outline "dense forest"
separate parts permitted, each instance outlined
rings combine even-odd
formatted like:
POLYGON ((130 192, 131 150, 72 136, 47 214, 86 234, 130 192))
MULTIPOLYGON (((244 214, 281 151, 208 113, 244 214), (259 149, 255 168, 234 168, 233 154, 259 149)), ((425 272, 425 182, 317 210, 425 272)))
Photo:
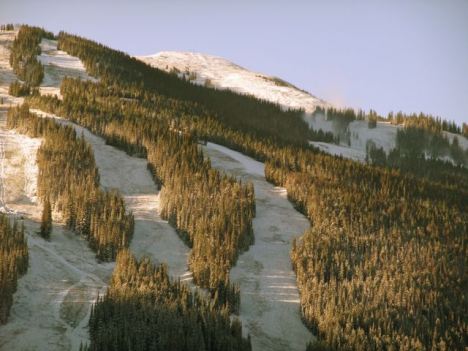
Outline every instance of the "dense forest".
POLYGON ((0 325, 6 324, 13 301, 13 295, 17 287, 17 279, 27 272, 29 260, 27 242, 24 233, 24 226, 15 221, 12 222, 6 215, 0 213, 0 325))
POLYGON ((38 185, 38 196, 42 199, 47 213, 50 202, 61 214, 68 227, 87 238, 92 249, 96 251, 97 256, 100 260, 107 261, 113 260, 119 250, 128 246, 133 233, 134 221, 132 213, 127 215, 123 199, 118 193, 103 191, 99 186, 99 176, 91 146, 85 142, 82 137, 78 137, 72 127, 60 125, 51 119, 41 118, 30 112, 27 103, 19 107, 13 107, 9 109, 7 119, 7 127, 16 129, 20 132, 35 137, 40 137, 44 139, 38 151, 37 160, 39 170, 38 185))
MULTIPOLYGON (((197 140, 204 139, 220 143, 266 162, 266 175, 269 181, 287 188, 289 197, 298 209, 310 218, 312 228, 294 244, 291 255, 301 294, 301 308, 305 322, 318 336, 321 343, 312 345, 334 349, 462 349, 467 344, 465 315, 468 307, 464 295, 468 282, 464 271, 468 255, 465 240, 467 225, 468 174, 466 169, 450 166, 435 168, 429 177, 422 177, 414 172, 362 164, 321 153, 305 144, 310 134, 296 115, 299 111, 282 111, 278 106, 236 94, 197 86, 149 67, 124 54, 78 37, 60 33, 59 44, 62 49, 81 58, 90 72, 100 79, 99 84, 68 79, 61 86, 62 101, 57 98, 34 96, 28 100, 32 105, 70 118, 104 137, 109 142, 130 152, 148 157, 150 169, 159 183, 166 187, 164 213, 193 247, 191 269, 197 272, 197 282, 211 287, 226 282, 227 272, 219 268, 234 265, 236 255, 253 240, 250 221, 254 213, 253 190, 211 169, 196 145, 197 140), (233 207, 232 198, 239 198, 239 207, 233 207), (219 101, 223 101, 230 111, 224 111, 219 101), (215 258, 216 268, 205 257, 215 258), (191 213, 202 214, 201 218, 191 218, 191 213), (211 216, 203 216, 205 209, 211 216)), ((423 159, 421 163, 429 167, 431 161, 423 159)))
POLYGON ((342 350, 393 349, 403 350, 424 349, 462 349, 466 343, 466 318, 467 304, 463 297, 468 282, 464 273, 467 261, 466 235, 468 228, 467 196, 465 191, 444 191, 432 184, 391 172, 324 155, 308 153, 295 158, 286 156, 266 164, 266 175, 270 180, 287 188, 288 196, 298 209, 310 218, 312 227, 302 238, 294 243, 291 255, 301 294, 302 311, 306 324, 332 349, 342 350))
MULTIPOLYGON (((239 253, 247 249, 254 240, 252 229, 252 219, 255 214, 254 192, 252 184, 244 184, 211 168, 209 161, 205 160, 197 145, 200 137, 191 125, 193 119, 208 115, 206 109, 193 102, 173 99, 144 89, 133 81, 115 79, 113 69, 118 66, 111 60, 115 55, 120 60, 121 53, 108 52, 99 45, 61 33, 59 37, 59 45, 63 50, 68 45, 84 45, 87 49, 85 53, 98 51, 103 73, 98 72, 99 84, 70 79, 64 80, 61 87, 63 101, 49 97, 32 96, 29 101, 32 105, 67 117, 105 138, 107 142, 134 154, 147 157, 149 169, 162 187, 161 200, 161 215, 175 226, 183 239, 192 247, 189 263, 196 284, 210 289, 214 297, 221 304, 227 301, 232 311, 236 311, 239 305, 238 288, 229 283, 229 270, 236 261, 239 253), (109 67, 110 73, 106 71, 105 67, 109 67)), ((124 61, 119 70, 133 72, 124 61)), ((178 79, 166 74, 168 78, 180 84, 178 79)), ((144 65, 150 72, 155 71, 144 65)))
POLYGON ((242 338, 242 326, 236 318, 231 321, 228 308, 220 309, 196 292, 192 292, 188 286, 177 281, 170 281, 165 265, 155 266, 145 257, 139 262, 126 250, 122 250, 118 255, 110 285, 105 295, 98 299, 92 310, 89 324, 91 345, 86 350, 106 351, 145 350, 161 351, 174 350, 246 351, 251 350, 250 339, 242 338))
POLYGON ((303 111, 297 110, 284 111, 277 105, 245 95, 240 95, 228 90, 218 90, 197 85, 180 79, 176 76, 151 67, 137 59, 118 51, 109 48, 95 42, 61 32, 58 36, 60 49, 80 58, 91 75, 98 77, 108 86, 118 86, 123 84, 131 89, 126 97, 131 98, 142 98, 149 92, 155 92, 161 96, 184 101, 191 102, 194 109, 207 111, 221 121, 236 129, 256 135, 266 135, 279 141, 287 141, 291 143, 302 143, 307 141, 309 130, 306 123, 302 118, 303 111), (280 135, 277 130, 283 130, 288 132, 280 135))
POLYGON ((22 80, 27 87, 32 87, 40 85, 44 76, 44 71, 43 67, 36 57, 42 52, 39 45, 42 38, 54 39, 54 34, 37 27, 21 26, 11 48, 10 60, 10 64, 17 77, 22 80))

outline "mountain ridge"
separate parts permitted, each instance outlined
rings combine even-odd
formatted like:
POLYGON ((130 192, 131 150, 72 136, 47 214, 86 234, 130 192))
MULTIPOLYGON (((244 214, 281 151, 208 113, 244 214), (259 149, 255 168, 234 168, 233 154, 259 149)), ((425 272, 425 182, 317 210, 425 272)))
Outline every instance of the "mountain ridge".
POLYGON ((331 107, 329 103, 307 92, 280 78, 249 70, 227 59, 215 55, 184 51, 164 51, 151 55, 134 57, 152 66, 168 72, 173 72, 188 79, 197 84, 211 86, 220 89, 228 89, 235 92, 254 96, 260 99, 279 104, 284 108, 303 109, 309 113, 315 112, 316 107, 331 107))
MULTIPOLYGON (((196 52, 182 51, 162 51, 153 55, 139 56, 133 56, 151 66, 167 72, 171 72, 196 84, 212 87, 223 90, 230 90, 237 93, 249 95, 261 100, 279 104, 283 109, 302 109, 304 113, 303 117, 311 129, 334 133, 335 137, 343 132, 337 129, 334 121, 319 113, 314 115, 316 108, 328 109, 335 106, 305 91, 280 78, 250 70, 220 56, 196 52)), ((381 148, 388 154, 396 145, 397 131, 405 125, 394 125, 388 122, 377 121, 375 128, 368 128, 368 120, 354 120, 349 124, 348 129, 351 137, 336 144, 322 141, 311 141, 310 143, 324 152, 363 162, 366 162, 367 144, 370 142, 381 148)), ((463 149, 468 150, 468 139, 460 135, 456 135, 463 149)), ((443 131, 444 135, 452 142, 455 134, 443 131)), ((450 161, 450 157, 444 159, 450 161)))

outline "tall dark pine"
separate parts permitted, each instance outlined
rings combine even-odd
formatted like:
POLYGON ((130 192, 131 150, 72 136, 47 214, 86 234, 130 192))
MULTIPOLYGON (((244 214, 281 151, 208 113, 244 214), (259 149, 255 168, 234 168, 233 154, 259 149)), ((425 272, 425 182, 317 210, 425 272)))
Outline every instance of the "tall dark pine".
POLYGON ((40 235, 45 239, 49 239, 52 229, 52 214, 50 201, 47 197, 44 202, 43 212, 42 215, 40 231, 40 235))

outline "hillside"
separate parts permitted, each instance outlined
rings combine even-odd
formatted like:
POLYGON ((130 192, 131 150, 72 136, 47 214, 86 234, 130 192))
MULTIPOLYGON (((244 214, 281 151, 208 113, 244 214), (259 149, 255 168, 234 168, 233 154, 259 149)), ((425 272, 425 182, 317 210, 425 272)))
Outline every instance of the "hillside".
MULTIPOLYGON (((5 305, 0 333, 0 349, 101 351, 194 350, 199 351, 366 350, 463 349, 466 342, 466 235, 468 228, 468 170, 461 165, 467 153, 465 139, 427 117, 401 116, 387 123, 371 114, 335 109, 327 103, 279 79, 252 72, 220 58, 199 54, 167 52, 144 59, 157 69, 125 53, 81 37, 63 32, 56 35, 38 27, 22 26, 17 30, 0 31, 0 70, 0 212, 24 225, 24 259, 29 259, 29 270, 18 275, 0 261, 0 279, 7 271, 8 286, 0 285, 0 301, 5 305)), ((6 245, 5 257, 15 257, 14 245, 6 245)), ((3 224, 1 235, 20 232, 3 224)))
MULTIPOLYGON (((279 78, 251 71, 221 57, 206 54, 189 52, 164 51, 153 55, 145 56, 135 56, 140 60, 156 68, 173 73, 196 84, 222 89, 227 89, 242 94, 252 95, 257 98, 278 104, 284 108, 304 110, 303 118, 312 129, 333 133, 336 137, 344 132, 331 120, 327 120, 324 115, 313 115, 317 107, 326 108, 333 105, 279 78)), ((404 125, 395 125, 385 122, 377 122, 376 127, 370 130, 367 121, 354 120, 350 123, 348 127, 350 138, 346 140, 340 140, 339 144, 319 141, 311 141, 311 144, 317 147, 324 152, 363 162, 366 160, 366 145, 370 141, 388 153, 396 146, 397 131, 404 125)), ((468 150, 468 138, 458 135, 459 143, 464 150, 468 150)), ((443 133, 451 142, 456 135, 452 133, 445 132, 443 133)), ((446 161, 451 159, 447 156, 446 161)))
POLYGON ((150 65, 169 72, 177 73, 180 77, 185 76, 185 78, 197 84, 214 87, 218 89, 228 89, 243 94, 251 95, 264 100, 276 103, 286 108, 303 109, 308 112, 313 112, 317 106, 324 107, 328 106, 328 103, 302 90, 279 78, 263 74, 250 71, 238 65, 220 57, 205 54, 188 52, 172 52, 168 51, 148 56, 138 56, 137 58, 150 65))

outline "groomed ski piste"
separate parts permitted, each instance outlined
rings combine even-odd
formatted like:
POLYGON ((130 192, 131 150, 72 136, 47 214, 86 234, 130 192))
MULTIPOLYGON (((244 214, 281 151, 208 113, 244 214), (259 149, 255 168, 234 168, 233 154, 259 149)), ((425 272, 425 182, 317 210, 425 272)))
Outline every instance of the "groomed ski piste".
POLYGON ((293 238, 300 236, 309 226, 309 222, 303 215, 296 211, 288 200, 286 189, 274 186, 266 181, 264 175, 264 164, 218 144, 208 143, 204 150, 205 154, 211 159, 212 166, 245 181, 251 181, 255 187, 256 205, 256 216, 253 221, 255 243, 245 252, 241 254, 236 265, 231 271, 231 279, 240 285, 241 300, 240 315, 245 331, 251 335, 253 350, 305 350, 305 344, 314 338, 301 321, 300 312, 300 299, 295 276, 291 266, 290 253, 293 238))
POLYGON ((77 58, 69 55, 65 52, 57 49, 57 40, 43 39, 40 44, 41 49, 41 53, 38 57, 38 59, 44 67, 44 78, 41 84, 40 89, 41 94, 56 95, 60 98, 60 83, 65 76, 82 79, 83 80, 96 80, 88 75, 82 62, 77 58))
POLYGON ((91 304, 103 290, 112 269, 111 265, 96 265, 94 255, 88 247, 86 242, 67 230, 59 223, 54 223, 53 233, 50 241, 45 241, 37 235, 41 210, 36 196, 38 171, 36 161, 36 154, 41 141, 5 129, 6 111, 2 110, 0 114, 0 143, 2 151, 0 157, 1 211, 25 224, 30 257, 28 273, 18 281, 18 286, 8 323, 0 328, 0 350, 66 350, 79 348, 80 341, 88 338, 86 327, 91 304))
POLYGON ((60 117, 39 110, 31 109, 31 111, 43 117, 55 118, 58 123, 72 126, 79 135, 83 135, 86 141, 92 146, 97 166, 99 170, 101 186, 107 190, 118 190, 124 198, 127 210, 133 212, 135 219, 135 232, 130 245, 131 251, 139 258, 147 256, 155 263, 167 263, 170 276, 183 281, 191 281, 191 273, 187 270, 188 248, 179 237, 173 227, 169 225, 167 221, 161 219, 159 215, 159 193, 147 168, 147 163, 145 159, 130 156, 124 152, 106 144, 104 140, 78 125, 60 117))

